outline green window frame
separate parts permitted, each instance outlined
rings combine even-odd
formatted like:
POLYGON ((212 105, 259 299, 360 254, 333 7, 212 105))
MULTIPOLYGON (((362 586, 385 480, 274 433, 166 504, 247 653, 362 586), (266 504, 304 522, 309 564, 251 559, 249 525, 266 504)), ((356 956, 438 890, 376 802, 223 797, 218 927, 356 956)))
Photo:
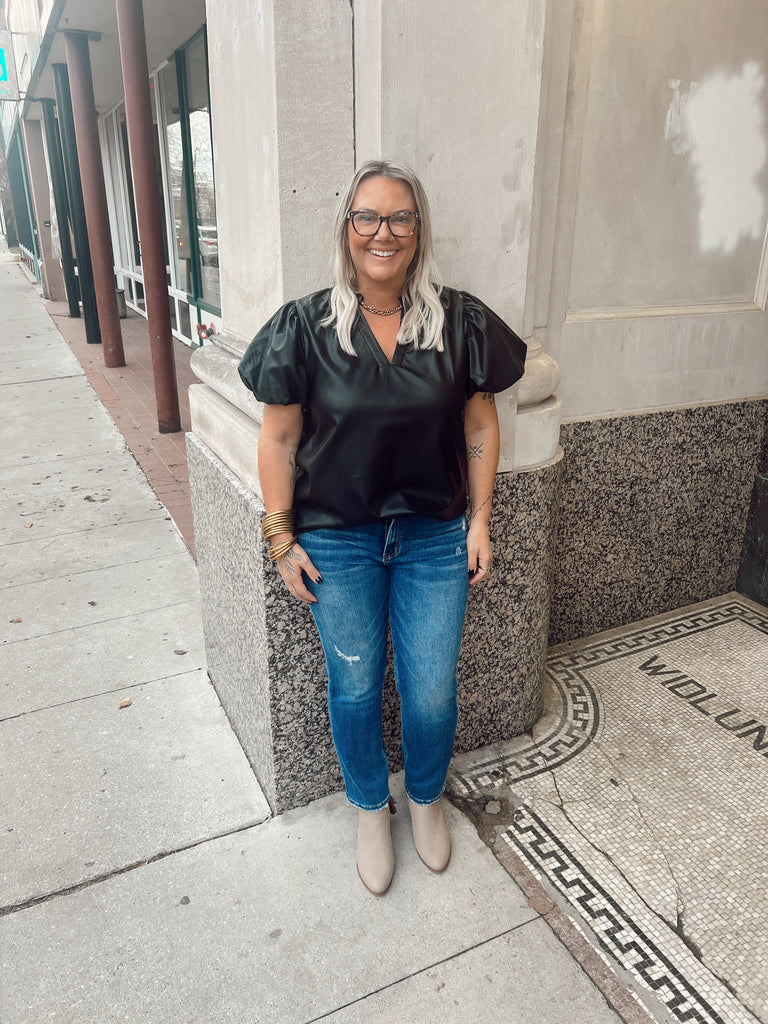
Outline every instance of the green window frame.
MULTIPOLYGON (((187 52, 202 38, 205 58, 206 90, 208 90, 208 48, 206 27, 204 26, 183 45, 174 52, 173 59, 175 65, 179 104, 180 126, 183 160, 183 183, 189 220, 190 274, 192 293, 187 293, 189 304, 214 315, 221 316, 221 307, 205 298, 202 277, 202 257, 198 227, 198 207, 194 179, 194 169, 193 146, 190 124, 191 107, 189 99, 187 64, 187 52)), ((211 166, 213 172, 213 149, 211 140, 211 166)))

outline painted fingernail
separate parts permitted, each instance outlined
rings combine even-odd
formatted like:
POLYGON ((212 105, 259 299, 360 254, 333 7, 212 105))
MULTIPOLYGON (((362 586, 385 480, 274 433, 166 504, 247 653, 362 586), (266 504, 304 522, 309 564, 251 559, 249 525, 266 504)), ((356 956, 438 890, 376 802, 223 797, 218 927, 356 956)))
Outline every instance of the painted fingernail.
POLYGON ((319 573, 318 575, 313 582, 317 583, 321 583, 323 582, 323 578, 319 573))

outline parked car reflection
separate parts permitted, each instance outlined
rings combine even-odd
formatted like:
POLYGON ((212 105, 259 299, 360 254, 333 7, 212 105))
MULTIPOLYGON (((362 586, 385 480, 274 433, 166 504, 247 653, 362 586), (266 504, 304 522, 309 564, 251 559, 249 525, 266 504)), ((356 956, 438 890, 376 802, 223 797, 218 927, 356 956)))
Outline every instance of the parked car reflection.
POLYGON ((198 230, 199 246, 202 264, 206 266, 218 267, 219 263, 218 258, 218 247, 217 226, 215 225, 199 225, 198 230))

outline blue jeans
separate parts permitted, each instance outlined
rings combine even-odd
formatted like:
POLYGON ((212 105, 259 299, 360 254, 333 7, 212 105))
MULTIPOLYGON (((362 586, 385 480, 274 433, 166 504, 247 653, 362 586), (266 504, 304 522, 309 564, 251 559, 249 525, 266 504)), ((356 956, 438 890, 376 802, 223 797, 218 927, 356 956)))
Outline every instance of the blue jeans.
POLYGON ((419 516, 399 516, 356 527, 302 532, 299 540, 324 579, 320 585, 308 580, 307 586, 318 599, 311 607, 324 650, 328 680, 328 705, 333 737, 349 801, 364 810, 379 810, 389 802, 388 765, 382 737, 382 699, 388 620, 392 638, 395 675, 401 704, 402 742, 406 792, 415 803, 430 804, 442 794, 453 746, 458 716, 456 672, 468 591, 466 539, 467 519, 463 516, 447 522, 419 516))

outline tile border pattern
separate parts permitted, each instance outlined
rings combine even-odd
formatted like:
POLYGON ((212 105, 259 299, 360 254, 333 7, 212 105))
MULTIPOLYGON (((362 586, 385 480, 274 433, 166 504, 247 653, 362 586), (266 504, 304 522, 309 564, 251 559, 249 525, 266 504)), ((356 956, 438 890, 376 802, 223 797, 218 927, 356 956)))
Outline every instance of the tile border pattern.
POLYGON ((599 695, 593 686, 576 671, 566 671, 556 674, 548 669, 547 676, 559 695, 560 707, 548 733, 534 741, 528 736, 522 737, 524 745, 515 744, 511 752, 495 756, 475 764, 471 771, 462 771, 452 768, 450 772, 450 789, 458 795, 466 795, 480 788, 496 788, 526 779, 561 766, 581 752, 599 733, 603 719, 599 695))
POLYGON ((503 840, 523 858, 539 878, 545 877, 586 922, 604 952, 660 999, 677 1021, 701 1024, 733 1024, 755 1020, 751 1015, 730 1016, 726 1019, 717 1012, 686 976, 686 964, 675 963, 676 956, 665 955, 657 938, 621 907, 619 903, 574 854, 561 843, 543 820, 529 807, 516 812, 514 824, 503 834, 503 840))
MULTIPOLYGON (((574 850, 569 849, 531 806, 517 805, 510 825, 499 835, 498 848, 502 862, 505 848, 520 858, 536 879, 567 903, 577 928, 597 943, 597 950, 609 966, 617 964, 636 982, 642 1000, 642 992, 653 993, 675 1021, 703 1024, 754 1024, 756 1019, 681 941, 647 912, 639 899, 620 901, 593 874, 574 850)), ((565 643, 553 649, 547 663, 547 678, 561 702, 546 733, 534 740, 528 735, 522 744, 472 762, 468 768, 451 770, 448 789, 458 797, 485 793, 551 771, 573 759, 601 733, 603 719, 599 694, 584 676, 584 671, 637 652, 653 651, 668 643, 738 620, 768 636, 768 612, 729 596, 634 629, 615 631, 583 647, 565 643)))

